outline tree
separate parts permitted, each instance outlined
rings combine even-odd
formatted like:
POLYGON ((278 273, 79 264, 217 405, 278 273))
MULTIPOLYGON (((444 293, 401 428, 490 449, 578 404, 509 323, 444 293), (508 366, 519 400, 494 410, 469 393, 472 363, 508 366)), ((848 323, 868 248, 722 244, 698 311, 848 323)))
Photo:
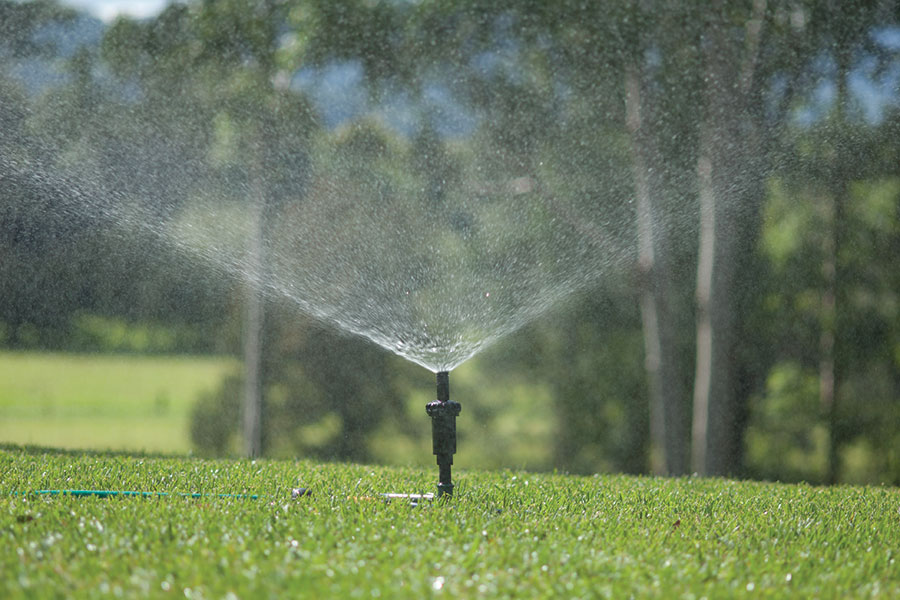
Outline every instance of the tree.
MULTIPOLYGON (((767 209, 779 217, 767 219, 764 246, 771 264, 766 283, 781 290, 777 301, 770 291, 765 302, 779 308, 767 318, 786 324, 784 332, 771 331, 768 336, 778 350, 766 390, 755 401, 750 448, 754 451, 753 476, 798 478, 829 483, 863 475, 849 472, 845 451, 891 456, 890 445, 880 446, 885 439, 865 416, 871 408, 890 421, 893 409, 882 403, 886 383, 884 361, 890 353, 883 344, 883 314, 858 298, 882 297, 878 260, 866 255, 872 243, 859 240, 872 239, 889 245, 887 231, 861 216, 872 210, 880 194, 890 195, 889 173, 893 170, 883 158, 892 154, 893 143, 883 137, 891 129, 890 119, 877 123, 867 122, 855 101, 850 74, 864 64, 874 61, 876 72, 890 61, 890 53, 878 46, 872 33, 875 25, 897 19, 888 3, 861 3, 838 7, 825 3, 811 3, 794 13, 787 31, 780 32, 792 63, 803 59, 814 65, 808 72, 795 72, 795 65, 775 62, 782 71, 792 73, 788 90, 804 119, 782 119, 775 143, 779 155, 786 158, 774 175, 767 209), (758 422, 779 406, 796 406, 795 413, 805 415, 806 436, 811 431, 816 434, 797 446, 813 455, 805 469, 767 467, 759 446, 782 435, 790 418, 769 425, 770 437, 765 439, 758 422), (832 85, 836 94, 825 103, 815 100, 815 89, 823 85, 832 85), (805 383, 811 375, 816 383, 814 401, 788 390, 810 390, 805 383), (861 279, 858 274, 870 267, 871 278, 861 279), (873 445, 886 450, 872 452, 873 445)), ((890 230, 890 219, 880 221, 890 230)))
MULTIPOLYGON (((747 420, 757 441, 781 413, 765 403, 806 406, 810 369, 814 370, 829 424, 832 478, 840 478, 840 456, 869 444, 886 449, 893 438, 854 397, 854 389, 878 399, 896 377, 886 356, 894 340, 889 309, 868 309, 858 298, 875 297, 888 307, 893 276, 855 241, 875 230, 879 250, 889 255, 894 238, 869 222, 877 194, 890 195, 889 167, 868 171, 846 157, 887 153, 891 121, 865 129, 843 108, 816 126, 788 126, 822 80, 835 79, 839 98, 851 95, 845 76, 866 58, 887 53, 870 47, 874 24, 896 21, 896 5, 879 1, 839 7, 829 2, 733 1, 720 6, 568 1, 551 9, 539 2, 327 2, 315 0, 245 3, 230 1, 170 6, 156 20, 116 22, 104 37, 102 59, 119 79, 98 86, 98 57, 86 51, 70 61, 71 80, 37 103, 5 86, 0 141, 8 157, 29 156, 28 132, 39 132, 58 183, 79 182, 113 214, 139 216, 154 233, 181 244, 216 272, 244 278, 248 292, 240 304, 245 326, 247 377, 228 383, 204 410, 233 407, 237 389, 247 398, 264 397, 276 421, 263 424, 274 446, 335 457, 366 457, 360 440, 376 425, 374 405, 389 400, 371 382, 390 390, 389 362, 289 315, 305 300, 291 296, 291 271, 303 263, 290 250, 304 241, 286 234, 311 208, 337 216, 320 230, 340 232, 340 216, 370 202, 378 217, 404 223, 429 222, 470 268, 487 278, 503 262, 519 280, 509 288, 526 294, 528 277, 554 273, 553 235, 583 242, 572 255, 580 270, 558 286, 566 289, 580 275, 596 283, 570 314, 525 332, 529 346, 546 343, 547 355, 507 351, 496 367, 539 373, 552 383, 563 433, 557 441, 556 463, 563 468, 646 470, 649 416, 651 470, 675 475, 689 471, 689 425, 693 411, 693 469, 706 474, 742 474, 747 420), (759 252, 758 230, 779 186, 820 205, 819 231, 805 233, 794 281, 759 252), (367 110, 403 105, 406 123, 356 115, 334 131, 322 128, 298 83, 331 68, 361 72, 367 110), (231 248, 222 238, 198 250, 177 236, 188 226, 228 229, 209 215, 231 209, 250 232, 231 248), (766 322, 780 285, 786 298, 817 297, 816 310, 782 309, 795 341, 766 322), (488 240, 485 235, 517 201, 521 220, 488 240), (364 375, 333 363, 343 353, 368 366, 364 375), (641 338, 645 369, 608 367, 616 361, 641 361, 641 338), (833 57, 835 75, 810 67, 833 57)), ((149 305, 187 303, 193 287, 165 283, 176 267, 159 268, 138 295, 122 293, 133 282, 123 274, 112 291, 108 275, 135 267, 150 278, 146 257, 108 252, 94 287, 87 275, 72 284, 72 304, 111 314, 145 315, 149 305)), ((20 238, 33 224, 19 206, 3 226, 20 238)), ((389 230, 371 247, 343 237, 340 242, 362 257, 373 247, 391 248, 389 230)), ((409 278, 416 291, 453 292, 425 276, 409 278)), ((7 191, 31 186, 26 168, 1 181, 7 191)), ((431 260, 426 249, 409 251, 422 266, 431 260)), ((329 260, 330 240, 310 255, 329 260)), ((12 32, 8 39, 28 47, 32 38, 12 32)))
MULTIPOLYGON (((690 104, 696 83, 691 75, 695 60, 696 28, 673 28, 672 22, 693 22, 674 7, 660 15, 653 15, 644 7, 636 8, 629 57, 623 68, 625 123, 630 140, 636 211, 638 281, 645 351, 645 362, 650 391, 651 433, 655 449, 651 466, 655 473, 678 475, 689 471, 690 364, 684 360, 692 350, 687 326, 693 313, 687 300, 685 279, 682 275, 685 232, 676 226, 694 206, 680 173, 683 167, 667 144, 667 140, 693 136, 684 107, 690 104), (682 74, 679 78, 671 77, 673 71, 682 74)), ((689 161, 693 153, 681 151, 682 161, 689 161)))
POLYGON ((700 125, 697 177, 700 202, 700 235, 697 280, 698 319, 693 431, 693 469, 704 474, 723 475, 741 472, 743 409, 740 375, 741 313, 753 291, 739 280, 744 261, 752 258, 765 172, 762 167, 763 150, 757 104, 759 96, 756 69, 766 3, 759 0, 753 4, 750 14, 733 14, 729 7, 711 11, 707 17, 701 42, 706 85, 705 113, 700 125), (735 17, 744 19, 743 36, 735 38, 729 25, 735 17))

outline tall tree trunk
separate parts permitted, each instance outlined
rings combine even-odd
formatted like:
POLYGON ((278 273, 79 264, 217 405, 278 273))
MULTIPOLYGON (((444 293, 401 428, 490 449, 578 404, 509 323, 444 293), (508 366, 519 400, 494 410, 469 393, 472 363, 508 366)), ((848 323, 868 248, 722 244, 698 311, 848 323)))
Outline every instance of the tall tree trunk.
POLYGON ((703 44, 706 74, 706 112, 700 130, 697 177, 700 206, 700 232, 696 295, 697 307, 697 345, 692 436, 692 463, 694 471, 706 475, 724 475, 740 473, 742 460, 743 408, 746 392, 741 361, 741 314, 746 307, 746 295, 753 293, 739 278, 751 254, 763 189, 763 173, 759 166, 761 153, 760 132, 751 115, 750 102, 755 62, 766 4, 764 0, 755 0, 751 17, 747 21, 743 48, 739 48, 727 38, 731 33, 727 16, 718 12, 710 18, 703 44))
POLYGON ((840 154, 840 134, 846 121, 847 79, 849 75, 851 47, 849 41, 841 39, 836 50, 837 66, 835 107, 833 113, 834 126, 836 130, 829 160, 829 177, 825 208, 826 230, 823 241, 821 319, 819 376, 820 380, 820 402, 828 425, 829 437, 826 477, 826 483, 833 484, 838 482, 839 468, 840 427, 838 417, 838 391, 840 382, 838 314, 842 279, 839 270, 839 255, 841 250, 843 233, 844 207, 847 203, 848 181, 850 175, 840 154))
POLYGON ((249 252, 249 267, 243 337, 244 387, 243 416, 243 435, 245 455, 252 458, 260 456, 263 451, 262 421, 263 417, 263 357, 265 306, 261 288, 263 284, 265 259, 264 222, 265 195, 263 190, 259 190, 257 197, 252 200, 251 217, 253 221, 249 252))
MULTIPOLYGON (((272 207, 267 154, 274 145, 274 140, 269 139, 275 130, 275 117, 262 100, 262 116, 251 126, 256 130, 249 134, 253 137, 249 171, 252 189, 250 201, 251 235, 248 260, 249 266, 244 333, 243 355, 245 372, 243 412, 243 433, 245 456, 260 457, 265 451, 266 434, 264 385, 266 377, 265 344, 266 323, 264 290, 268 277, 267 237, 272 207)), ((275 23, 278 18, 274 0, 264 0, 257 15, 267 38, 266 43, 256 54, 259 72, 259 89, 262 93, 261 98, 271 98, 275 67, 274 55, 278 46, 275 23)))
POLYGON ((626 70, 625 81, 626 124, 629 132, 637 209, 638 261, 641 288, 640 303, 645 351, 645 365, 649 381, 650 399, 651 465, 653 473, 676 475, 687 473, 687 405, 680 384, 676 323, 671 314, 669 276, 664 259, 667 250, 665 228, 658 225, 658 203, 665 192, 659 175, 663 161, 653 139, 653 128, 648 126, 643 108, 647 94, 643 93, 640 67, 631 64, 626 70))
POLYGON ((700 201, 700 232, 696 298, 697 304, 696 363, 692 433, 692 466, 695 471, 702 474, 709 473, 707 454, 709 446, 708 433, 710 427, 709 418, 713 377, 713 363, 712 340, 713 325, 711 315, 713 270, 715 246, 715 199, 711 178, 710 148, 701 147, 701 156, 698 162, 698 185, 700 201))
POLYGON ((837 483, 839 466, 838 445, 839 447, 838 432, 836 391, 838 381, 836 363, 837 317, 838 279, 837 274, 838 252, 840 245, 839 233, 842 216, 843 192, 839 181, 833 181, 829 187, 826 211, 826 230, 823 240, 823 255, 822 266, 823 288, 821 300, 821 328, 819 344, 820 355, 819 364, 819 380, 820 402, 829 430, 829 444, 825 479, 828 484, 837 483))

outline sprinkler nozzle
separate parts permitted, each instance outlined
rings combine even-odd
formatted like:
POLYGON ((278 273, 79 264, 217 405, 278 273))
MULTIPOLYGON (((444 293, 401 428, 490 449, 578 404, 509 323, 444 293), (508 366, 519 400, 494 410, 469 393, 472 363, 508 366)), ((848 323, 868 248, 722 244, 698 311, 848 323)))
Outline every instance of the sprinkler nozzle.
POLYGON ((451 479, 451 467, 453 463, 453 455, 456 451, 456 417, 460 414, 461 404, 449 400, 449 372, 443 371, 437 373, 437 400, 426 405, 426 412, 432 420, 433 452, 436 456, 439 469, 438 498, 444 495, 452 496, 454 486, 451 479))

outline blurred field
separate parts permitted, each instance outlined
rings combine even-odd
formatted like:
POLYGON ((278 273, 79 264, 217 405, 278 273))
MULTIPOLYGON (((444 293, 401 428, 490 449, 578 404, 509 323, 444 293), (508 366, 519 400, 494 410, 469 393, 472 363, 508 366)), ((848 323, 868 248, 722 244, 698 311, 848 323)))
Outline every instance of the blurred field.
MULTIPOLYGON (((240 368, 239 360, 227 357, 169 356, 130 354, 78 354, 0 351, 0 443, 27 444, 65 449, 122 450, 175 453, 192 451, 189 435, 190 410, 200 394, 214 390, 225 376, 240 368)), ((457 464, 496 468, 511 466, 540 470, 552 468, 552 440, 557 428, 550 391, 546 386, 509 382, 479 368, 475 360, 454 371, 453 393, 466 405, 459 421, 460 449, 457 464)), ((430 425, 423 407, 434 395, 433 376, 423 370, 419 387, 407 391, 406 420, 388 419, 369 439, 371 459, 378 463, 432 465, 430 425)), ((286 458, 298 455, 297 447, 271 448, 272 455, 286 458)))
POLYGON ((34 352, 0 352, 0 442, 43 445, 61 448, 84 448, 184 452, 190 450, 188 431, 190 410, 199 393, 214 389, 225 375, 238 368, 239 362, 229 357, 163 356, 40 353, 34 352))

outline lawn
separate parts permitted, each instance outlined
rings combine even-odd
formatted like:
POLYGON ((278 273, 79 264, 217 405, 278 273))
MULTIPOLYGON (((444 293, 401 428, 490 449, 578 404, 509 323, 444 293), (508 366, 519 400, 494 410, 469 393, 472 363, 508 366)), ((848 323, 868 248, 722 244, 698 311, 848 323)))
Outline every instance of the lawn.
POLYGON ((894 488, 835 487, 829 488, 693 478, 665 479, 612 476, 585 477, 505 471, 459 471, 456 497, 450 501, 418 504, 379 500, 377 493, 431 491, 436 470, 288 461, 219 460, 68 452, 8 446, 0 450, 2 496, 0 508, 0 597, 377 598, 465 597, 622 598, 631 597, 688 598, 777 597, 860 598, 900 596, 900 491, 894 488), (30 490, 63 488, 131 490, 177 493, 199 492, 212 495, 196 499, 173 495, 154 497, 81 498, 26 494, 30 490), (313 489, 313 496, 290 500, 290 489, 301 484, 313 489), (256 499, 214 496, 234 493, 262 495, 256 499))
POLYGON ((91 448, 186 452, 190 449, 188 430, 190 409, 199 394, 215 389, 224 376, 238 368, 237 360, 224 357, 216 357, 33 353, 29 352, 0 352, 0 442, 39 444, 62 448, 91 448))

